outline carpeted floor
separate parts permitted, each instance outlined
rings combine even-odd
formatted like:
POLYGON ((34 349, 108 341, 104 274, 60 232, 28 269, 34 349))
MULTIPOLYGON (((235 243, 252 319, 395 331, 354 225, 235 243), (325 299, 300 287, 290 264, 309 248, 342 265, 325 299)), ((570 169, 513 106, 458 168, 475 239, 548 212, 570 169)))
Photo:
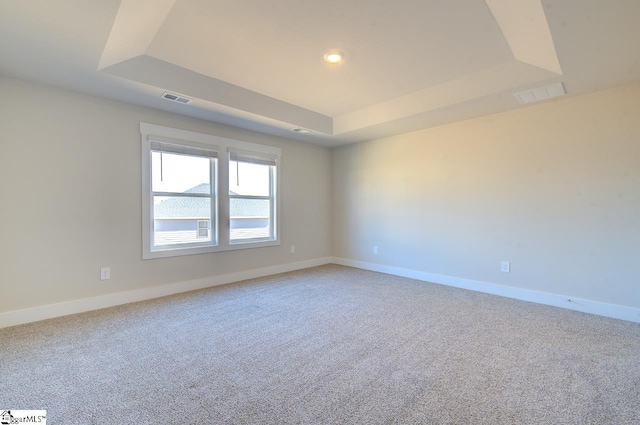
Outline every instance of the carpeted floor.
POLYGON ((640 325, 340 266, 330 265, 139 303, 0 330, 0 409, 48 409, 48 424, 547 424, 640 424, 640 325))

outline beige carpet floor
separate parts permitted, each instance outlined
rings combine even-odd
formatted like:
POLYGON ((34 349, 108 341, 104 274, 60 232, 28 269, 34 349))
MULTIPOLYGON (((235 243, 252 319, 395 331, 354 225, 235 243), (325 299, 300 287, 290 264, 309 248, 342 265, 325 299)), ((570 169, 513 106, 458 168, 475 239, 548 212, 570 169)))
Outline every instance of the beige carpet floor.
POLYGON ((0 330, 0 408, 48 410, 48 424, 640 424, 640 325, 351 268, 331 265, 0 330))

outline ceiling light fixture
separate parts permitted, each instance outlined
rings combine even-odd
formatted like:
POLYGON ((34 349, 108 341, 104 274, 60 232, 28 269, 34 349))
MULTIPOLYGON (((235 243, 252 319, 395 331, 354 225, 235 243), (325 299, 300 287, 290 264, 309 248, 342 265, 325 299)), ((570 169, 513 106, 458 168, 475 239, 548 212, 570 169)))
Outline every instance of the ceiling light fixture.
POLYGON ((344 57, 344 53, 337 51, 333 51, 326 53, 324 56, 324 60, 328 63, 333 64, 337 64, 342 62, 344 57))
POLYGON ((301 128, 294 128, 290 130, 297 133, 304 134, 308 133, 311 131, 301 128))

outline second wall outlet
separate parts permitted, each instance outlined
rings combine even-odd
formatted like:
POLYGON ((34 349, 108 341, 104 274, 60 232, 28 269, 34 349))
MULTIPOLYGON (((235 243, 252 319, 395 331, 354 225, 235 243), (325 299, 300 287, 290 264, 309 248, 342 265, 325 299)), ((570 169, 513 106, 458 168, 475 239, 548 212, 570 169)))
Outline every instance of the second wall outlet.
POLYGON ((502 261, 501 264, 501 272, 506 273, 510 273, 510 262, 506 261, 502 261))
POLYGON ((373 249, 373 253, 374 255, 378 255, 379 252, 378 247, 379 246, 374 246, 373 249))
POLYGON ((295 253, 296 250, 295 245, 291 245, 290 249, 290 253, 292 254, 296 254, 295 253))
POLYGON ((110 278, 110 267, 102 267, 101 270, 100 279, 103 280, 109 280, 110 278))

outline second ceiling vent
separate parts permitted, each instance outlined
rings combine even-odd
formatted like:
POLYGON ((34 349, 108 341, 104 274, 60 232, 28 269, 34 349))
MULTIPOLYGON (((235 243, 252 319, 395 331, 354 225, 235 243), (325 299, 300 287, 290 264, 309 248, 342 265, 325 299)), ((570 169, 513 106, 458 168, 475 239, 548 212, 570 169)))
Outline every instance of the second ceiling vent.
POLYGON ((562 83, 557 83, 551 85, 530 90, 514 94, 519 103, 524 104, 536 102, 560 96, 567 94, 562 83))
POLYGON ((191 103, 192 99, 186 97, 171 93, 167 92, 164 92, 161 97, 165 99, 185 104, 191 103))

